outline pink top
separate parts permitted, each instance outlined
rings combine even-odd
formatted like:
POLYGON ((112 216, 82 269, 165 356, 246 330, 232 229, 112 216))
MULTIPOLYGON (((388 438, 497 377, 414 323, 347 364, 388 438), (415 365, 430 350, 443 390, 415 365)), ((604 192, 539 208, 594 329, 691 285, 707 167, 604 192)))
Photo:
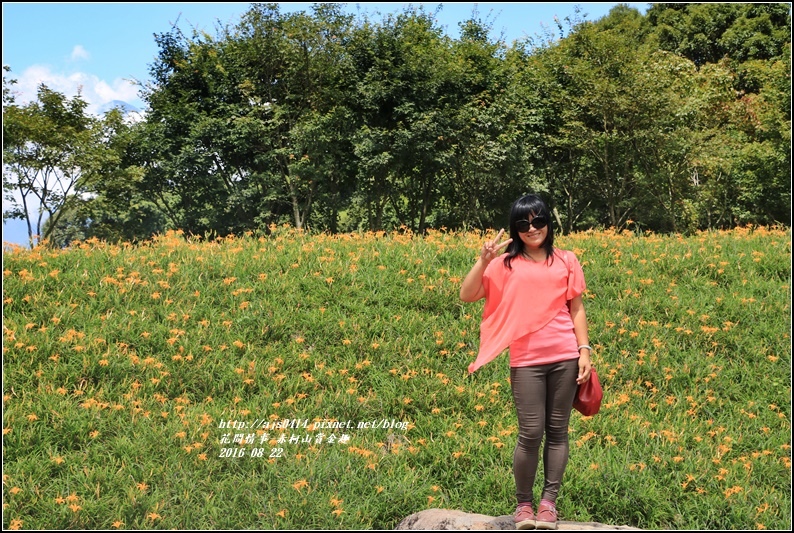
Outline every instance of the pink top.
POLYGON ((573 331, 573 322, 568 305, 563 305, 556 316, 546 325, 541 329, 514 341, 509 345, 510 367, 521 367, 548 364, 570 359, 578 359, 579 355, 576 337, 573 331))
POLYGON ((584 274, 576 256, 572 252, 555 249, 553 263, 531 261, 520 256, 513 259, 510 270, 504 263, 504 256, 492 260, 483 274, 483 284, 486 299, 480 331, 480 348, 477 358, 468 368, 470 373, 497 357, 507 348, 511 348, 511 366, 526 366, 558 361, 578 356, 572 321, 566 303, 582 293, 585 288, 584 274))

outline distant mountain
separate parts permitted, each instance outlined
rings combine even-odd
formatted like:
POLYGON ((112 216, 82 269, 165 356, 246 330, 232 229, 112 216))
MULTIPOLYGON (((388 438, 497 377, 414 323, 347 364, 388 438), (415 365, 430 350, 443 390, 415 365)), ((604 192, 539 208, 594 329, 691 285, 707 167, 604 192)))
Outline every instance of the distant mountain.
POLYGON ((118 100, 114 100, 103 105, 98 108, 99 114, 103 114, 115 108, 119 108, 124 115, 132 113, 136 113, 140 114, 140 110, 134 106, 126 102, 118 100))

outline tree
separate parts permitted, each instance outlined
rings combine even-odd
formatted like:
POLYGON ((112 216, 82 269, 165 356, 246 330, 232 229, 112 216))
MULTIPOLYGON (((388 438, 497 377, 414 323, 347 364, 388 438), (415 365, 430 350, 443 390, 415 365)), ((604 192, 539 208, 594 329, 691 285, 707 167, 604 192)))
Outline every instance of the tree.
POLYGON ((441 219, 447 227, 473 227, 486 228, 504 225, 506 218, 506 209, 514 199, 526 192, 544 190, 544 185, 534 172, 534 165, 541 145, 540 136, 545 127, 543 95, 538 93, 526 66, 527 56, 519 51, 507 49, 502 41, 491 41, 490 28, 474 12, 471 18, 461 23, 461 38, 452 44, 452 61, 451 92, 457 95, 444 146, 446 150, 443 186, 444 212, 441 219))
POLYGON ((242 106, 242 96, 236 88, 233 74, 225 65, 223 50, 209 35, 195 33, 191 40, 175 27, 170 32, 154 36, 160 49, 158 58, 150 68, 153 80, 143 93, 148 105, 147 119, 139 137, 138 162, 144 170, 141 188, 150 196, 167 219, 170 227, 181 229, 189 234, 203 234, 211 231, 224 234, 246 227, 256 202, 231 203, 230 198, 245 196, 241 191, 247 188, 249 176, 232 150, 257 134, 257 130, 239 111, 242 106))
POLYGON ((87 104, 78 93, 72 100, 42 84, 38 89, 37 100, 21 107, 5 100, 5 86, 3 116, 4 137, 3 141, 4 161, 3 179, 4 198, 13 208, 3 214, 4 218, 18 218, 26 221, 30 245, 46 240, 59 225, 62 215, 81 200, 88 181, 98 171, 105 149, 101 124, 84 112, 87 104))
POLYGON ((546 156, 540 164, 543 174, 549 178, 549 188, 555 197, 564 192, 569 224, 576 215, 572 205, 589 206, 592 218, 584 220, 585 225, 602 224, 615 227, 623 225, 636 209, 637 181, 635 151, 632 143, 638 128, 647 127, 647 119, 641 115, 647 111, 637 87, 639 73, 646 56, 641 46, 640 14, 635 9, 614 8, 608 17, 596 23, 580 23, 570 36, 539 53, 536 82, 549 97, 550 106, 554 111, 555 129, 546 135, 546 156))
POLYGON ((790 58, 785 54, 782 59, 746 62, 744 68, 748 71, 752 69, 752 76, 760 80, 760 92, 732 96, 727 103, 713 113, 713 123, 711 136, 702 135, 695 168, 703 184, 701 216, 708 227, 729 227, 739 224, 791 224, 791 132, 790 109, 791 94, 790 75, 790 58))
MULTIPOLYGON (((789 3, 682 3, 678 4, 656 3, 649 8, 646 16, 647 24, 651 30, 648 43, 663 50, 670 51, 689 59, 699 68, 708 63, 716 64, 727 57, 733 69, 740 71, 740 64, 750 60, 766 60, 782 56, 791 38, 791 7, 789 3)), ((736 90, 755 93, 758 88, 741 75, 734 80, 736 90)))
POLYGON ((254 4, 237 24, 220 29, 217 38, 195 32, 190 39, 175 28, 157 37, 160 53, 151 70, 155 80, 144 95, 150 107, 144 183, 173 224, 189 233, 215 232, 220 234, 263 228, 270 223, 290 220, 298 229, 309 226, 318 198, 326 208, 317 220, 333 228, 351 183, 353 151, 347 141, 353 122, 348 110, 355 85, 350 84, 345 49, 351 17, 343 14, 340 6, 327 4, 315 5, 311 15, 302 12, 282 15, 277 4, 254 4))
POLYGON ((432 222, 435 207, 442 197, 452 143, 456 130, 460 125, 456 116, 460 105, 466 101, 466 93, 460 91, 460 84, 453 66, 452 52, 449 39, 443 37, 432 16, 420 9, 410 8, 396 15, 389 15, 379 24, 366 23, 356 30, 350 49, 358 81, 358 104, 355 109, 362 119, 353 143, 359 166, 359 201, 364 204, 369 229, 383 229, 387 211, 394 215, 390 225, 403 225, 422 233, 432 222))
POLYGON ((704 81, 719 71, 722 79, 728 76, 735 93, 707 108, 707 119, 692 132, 696 153, 692 168, 697 196, 695 204, 700 216, 700 225, 730 226, 739 223, 770 223, 790 221, 790 38, 791 32, 790 3, 740 4, 654 4, 648 11, 646 22, 650 32, 649 43, 692 60, 701 75, 701 88, 718 86, 704 81))
MULTIPOLYGON (((129 124, 118 108, 107 112, 99 121, 103 130, 104 150, 96 156, 102 158, 95 161, 98 171, 85 180, 82 201, 71 204, 64 212, 59 225, 51 234, 50 240, 54 246, 62 247, 67 246, 73 241, 97 238, 107 242, 131 242, 145 240, 170 228, 162 213, 140 188, 143 176, 143 168, 137 164, 139 147, 142 143, 140 137, 143 130, 141 123, 129 124)), ((45 232, 48 225, 45 221, 45 232)))
POLYGON ((729 69, 715 65, 706 65, 697 70, 692 62, 669 52, 658 51, 653 53, 645 64, 641 81, 636 88, 642 95, 649 127, 639 129, 634 140, 638 164, 639 200, 643 206, 645 223, 650 226, 675 232, 690 232, 700 227, 704 206, 703 201, 709 178, 697 166, 704 155, 703 146, 709 146, 722 136, 720 130, 721 116, 733 97, 731 86, 733 78, 729 69))
POLYGON ((315 204, 325 205, 327 210, 323 226, 333 230, 337 227, 339 210, 344 206, 342 195, 352 189, 355 173, 351 138, 357 123, 351 110, 355 96, 355 85, 351 83, 352 65, 345 49, 350 38, 352 17, 343 13, 340 5, 316 4, 311 15, 300 13, 287 16, 283 27, 286 33, 285 48, 287 71, 283 79, 283 102, 275 104, 287 120, 283 142, 276 150, 289 198, 296 227, 301 228, 308 224, 313 217, 315 204))

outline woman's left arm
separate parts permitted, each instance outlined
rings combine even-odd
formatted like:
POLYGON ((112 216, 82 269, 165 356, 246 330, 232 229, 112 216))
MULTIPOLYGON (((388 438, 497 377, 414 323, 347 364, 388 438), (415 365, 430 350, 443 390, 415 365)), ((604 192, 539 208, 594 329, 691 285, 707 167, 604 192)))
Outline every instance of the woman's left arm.
POLYGON ((576 383, 581 384, 589 380, 592 365, 590 355, 588 325, 581 294, 570 300, 570 311, 574 327, 574 331, 579 349, 579 372, 576 383))

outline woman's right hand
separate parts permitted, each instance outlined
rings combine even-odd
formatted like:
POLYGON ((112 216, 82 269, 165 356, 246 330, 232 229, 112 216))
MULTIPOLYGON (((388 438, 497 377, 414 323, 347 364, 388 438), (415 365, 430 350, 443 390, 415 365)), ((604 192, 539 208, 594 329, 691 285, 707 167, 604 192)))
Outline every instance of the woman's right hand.
POLYGON ((505 232, 502 228, 493 241, 485 242, 482 247, 480 257, 465 278, 461 286, 460 295, 460 299, 465 302, 473 302, 485 297, 485 290, 483 284, 483 276, 485 269, 494 258, 498 257, 502 249, 512 242, 512 238, 499 244, 499 240, 505 232))
POLYGON ((512 238, 500 243, 499 242, 504 233, 504 229, 501 228, 494 240, 485 242, 481 250, 480 259, 484 266, 486 266, 495 258, 501 254, 501 250, 507 246, 512 242, 512 238))

